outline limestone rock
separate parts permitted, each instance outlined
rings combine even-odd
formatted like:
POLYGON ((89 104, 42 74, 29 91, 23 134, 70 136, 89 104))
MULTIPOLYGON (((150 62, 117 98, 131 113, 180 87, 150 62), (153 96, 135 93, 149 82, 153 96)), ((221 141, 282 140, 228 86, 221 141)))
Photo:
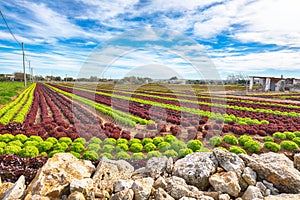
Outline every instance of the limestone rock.
POLYGON ((264 200, 299 200, 300 198, 300 194, 281 194, 279 195, 271 195, 264 198, 264 200))
POLYGON ((294 164, 296 168, 296 169, 300 171, 300 153, 298 153, 294 155, 294 164))
POLYGON ((32 195, 36 194, 42 196, 46 196, 52 199, 60 198, 63 193, 67 193, 69 185, 73 179, 78 179, 89 178, 95 169, 94 165, 90 161, 79 159, 69 153, 57 153, 52 158, 48 159, 47 163, 39 170, 35 178, 30 184, 27 189, 27 193, 31 193, 32 195))
POLYGON ((3 200, 13 200, 20 199, 24 194, 24 192, 26 187, 25 182, 25 178, 22 174, 15 183, 4 195, 3 200))
POLYGON ((166 174, 167 165, 168 161, 168 158, 165 156, 161 156, 163 157, 153 157, 148 160, 146 166, 146 171, 149 175, 151 177, 155 179, 166 174))
POLYGON ((188 184, 193 185, 200 189, 201 190, 205 190, 209 185, 208 179, 212 174, 216 172, 218 165, 218 163, 213 153, 209 152, 200 152, 202 153, 198 153, 190 154, 183 158, 175 162, 173 171, 173 175, 176 176, 183 178, 186 182, 188 184))
POLYGON ((0 185, 0 199, 3 199, 4 194, 14 186, 14 184, 9 182, 6 182, 0 185))
POLYGON ((275 188, 273 184, 265 180, 263 180, 263 184, 270 190, 272 195, 278 195, 279 194, 279 190, 276 188, 275 188))
POLYGON ((256 183, 256 179, 257 177, 256 172, 249 167, 246 167, 244 170, 243 174, 242 175, 243 179, 247 182, 248 185, 255 185, 256 183))
POLYGON ((98 165, 95 173, 92 178, 93 178, 94 182, 95 192, 96 197, 102 197, 107 196, 107 193, 112 193, 113 189, 113 186, 115 182, 121 179, 126 180, 130 179, 131 176, 133 171, 134 171, 134 167, 132 166, 127 162, 123 160, 110 160, 105 157, 103 157, 100 161, 98 165))
POLYGON ((174 164, 173 166, 173 162, 174 162, 172 157, 171 157, 169 158, 168 159, 166 168, 166 172, 170 174, 172 174, 174 164))
POLYGON ((72 193, 68 196, 67 200, 86 200, 86 199, 83 193, 76 191, 72 193))
POLYGON ((287 157, 283 154, 280 154, 271 152, 269 153, 262 154, 253 161, 249 162, 248 166, 254 170, 259 178, 263 180, 267 180, 269 182, 273 183, 275 187, 279 189, 279 191, 287 193, 300 193, 300 173, 294 166, 293 162, 287 157))
POLYGON ((167 193, 164 189, 160 188, 159 188, 155 190, 154 194, 155 200, 175 200, 174 198, 167 193))
POLYGON ((114 183, 114 190, 115 194, 117 192, 119 192, 126 189, 130 189, 132 186, 134 182, 133 180, 118 180, 118 181, 114 183))
POLYGON ((38 195, 34 194, 36 195, 32 195, 30 194, 26 196, 25 199, 26 200, 50 200, 50 198, 38 195))
POLYGON ((147 177, 149 178, 146 178, 135 180, 133 184, 132 185, 132 189, 134 192, 134 199, 137 200, 147 200, 149 197, 151 193, 152 188, 154 181, 151 177, 147 177))
POLYGON ((238 178, 235 172, 231 171, 227 172, 225 172, 213 174, 209 179, 210 184, 211 184, 216 191, 220 191, 223 193, 227 193, 232 196, 237 197, 239 194, 241 190, 241 187, 240 189, 238 178))
POLYGON ((134 196, 134 191, 131 189, 125 189, 127 190, 123 190, 112 195, 112 198, 111 196, 110 200, 133 200, 134 196))
POLYGON ((195 198, 187 197, 183 197, 178 200, 198 200, 195 198))
POLYGON ((227 194, 220 194, 218 198, 220 200, 230 200, 230 196, 227 194))
POLYGON ((263 195, 263 196, 267 196, 265 195, 267 188, 262 182, 257 182, 255 186, 260 189, 260 190, 263 195))
POLYGON ((160 178, 156 179, 153 185, 154 188, 156 189, 161 188, 165 189, 167 186, 166 180, 162 177, 158 177, 160 178))
POLYGON ((242 197, 243 200, 250 200, 259 199, 263 199, 263 195, 261 194, 260 189, 255 186, 249 186, 245 192, 242 197))
POLYGON ((203 196, 203 192, 199 191, 195 186, 187 185, 184 179, 183 179, 179 177, 173 176, 169 178, 166 178, 165 180, 167 185, 165 189, 166 192, 174 198, 177 199, 179 199, 183 197, 188 197, 197 198, 197 199, 203 196))
POLYGON ((94 183, 93 179, 89 178, 85 178, 80 180, 78 179, 73 179, 70 185, 70 191, 71 193, 77 191, 84 194, 89 197, 92 198, 94 198, 94 193, 93 191, 94 187, 94 183))
POLYGON ((214 153, 219 164, 219 165, 227 171, 235 171, 238 176, 241 175, 244 170, 245 166, 245 165, 242 159, 237 155, 236 154, 221 150, 215 148, 214 153))

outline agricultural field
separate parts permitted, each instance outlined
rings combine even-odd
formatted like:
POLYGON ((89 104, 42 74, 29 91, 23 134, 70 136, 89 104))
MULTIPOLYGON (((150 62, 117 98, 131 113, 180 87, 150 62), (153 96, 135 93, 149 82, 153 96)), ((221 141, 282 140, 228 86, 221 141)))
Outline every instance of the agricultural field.
MULTIPOLYGON (((57 152, 71 152, 75 157, 91 160, 96 163, 102 157, 113 159, 125 159, 131 162, 136 166, 142 166, 146 159, 155 156, 165 156, 179 159, 191 153, 209 151, 214 148, 222 148, 234 153, 262 153, 271 151, 282 153, 292 157, 295 152, 299 151, 300 139, 300 103, 296 102, 300 94, 292 93, 286 93, 282 95, 239 96, 217 93, 210 93, 209 88, 203 85, 167 85, 149 84, 136 86, 132 92, 132 85, 93 84, 89 83, 33 83, 19 94, 14 100, 3 105, 0 112, 0 174, 3 181, 15 181, 23 173, 26 177, 26 182, 30 182, 40 167, 57 152)), ((227 91, 244 89, 238 86, 215 86, 216 91, 222 87, 227 91)))
POLYGON ((0 109, 1 107, 1 106, 11 101, 11 99, 19 93, 24 87, 23 88, 24 83, 22 82, 0 82, 0 109))

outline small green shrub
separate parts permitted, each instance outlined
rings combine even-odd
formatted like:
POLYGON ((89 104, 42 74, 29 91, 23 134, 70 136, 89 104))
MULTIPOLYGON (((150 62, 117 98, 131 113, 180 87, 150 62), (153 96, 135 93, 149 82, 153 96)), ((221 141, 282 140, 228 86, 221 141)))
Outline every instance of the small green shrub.
POLYGON ((92 143, 88 145, 87 148, 88 151, 95 151, 96 152, 100 151, 101 148, 100 144, 92 143))
POLYGON ((121 144, 117 144, 116 148, 116 152, 124 151, 128 151, 129 148, 127 144, 125 143, 119 143, 121 144))
POLYGON ((245 145, 244 145, 247 150, 253 153, 256 152, 260 152, 261 146, 260 148, 260 143, 258 141, 250 140, 246 142, 245 145))
POLYGON ((55 150, 51 151, 48 155, 49 158, 52 158, 55 154, 59 153, 63 153, 65 151, 59 150, 55 150))
POLYGON ((158 151, 151 151, 149 152, 148 153, 147 157, 148 159, 154 157, 159 157, 163 155, 158 151))
POLYGON ((40 155, 42 157, 47 157, 48 156, 47 152, 41 152, 40 155))
POLYGON ((202 147, 198 150, 195 151, 197 152, 210 152, 212 151, 208 148, 202 147))
POLYGON ((18 140, 22 142, 23 143, 27 141, 28 137, 26 135, 22 134, 17 134, 14 138, 14 140, 18 140))
POLYGON ((114 146, 109 144, 105 144, 102 148, 102 152, 105 153, 112 153, 114 151, 115 147, 114 146))
POLYGON ((115 158, 119 160, 120 159, 129 160, 131 158, 129 154, 127 152, 121 151, 122 152, 118 152, 115 157, 115 158))
POLYGON ((140 143, 141 145, 141 140, 136 138, 134 138, 129 141, 129 146, 130 146, 134 143, 140 143))
POLYGON ((0 148, 0 155, 3 155, 4 154, 4 150, 1 146, 0 148))
POLYGON ((105 140, 104 138, 103 145, 116 145, 116 139, 112 138, 106 138, 105 140))
POLYGON ((53 137, 48 137, 45 141, 50 142, 53 144, 55 144, 59 141, 55 138, 53 137))
POLYGON ((90 159, 88 160, 96 161, 98 159, 98 155, 97 152, 93 151, 85 151, 83 155, 82 156, 83 159, 90 159))
POLYGON ((155 144, 151 143, 149 143, 145 145, 144 148, 145 151, 148 152, 156 150, 156 148, 155 144))
POLYGON ((164 156, 171 157, 173 158, 178 157, 178 154, 175 150, 171 149, 172 150, 168 150, 163 153, 164 156))
POLYGON ((21 150, 21 147, 19 146, 6 146, 4 149, 4 154, 13 154, 18 155, 21 150))
POLYGON ((179 152, 180 149, 186 148, 186 144, 182 141, 178 140, 174 140, 169 144, 171 144, 171 148, 175 150, 177 152, 179 152))
POLYGON ((278 139, 285 140, 286 138, 286 134, 279 132, 275 132, 273 135, 273 137, 278 139))
POLYGON ((294 133, 296 137, 300 137, 300 131, 295 131, 294 133))
POLYGON ((128 145, 128 143, 129 143, 127 139, 121 138, 118 139, 116 144, 118 145, 119 144, 124 144, 128 145))
POLYGON ((130 147, 130 151, 134 152, 135 153, 141 152, 143 149, 143 145, 140 143, 132 143, 130 147))
POLYGON ((39 143, 45 141, 39 136, 37 136, 33 135, 29 137, 28 140, 31 141, 35 141, 39 143))
POLYGON ((80 159, 81 157, 80 153, 74 151, 70 151, 71 154, 77 158, 80 159))
POLYGON ((200 150, 202 146, 202 142, 198 140, 190 140, 189 142, 188 140, 187 147, 191 149, 195 152, 198 150, 200 150))
POLYGON ((229 150, 229 152, 237 154, 246 154, 246 152, 243 148, 236 146, 231 146, 229 150))
POLYGON ((291 140, 296 137, 295 133, 286 131, 283 133, 285 134, 287 139, 291 140))
POLYGON ((282 141, 280 144, 281 148, 285 149, 289 151, 295 150, 299 148, 299 147, 295 142, 291 141, 290 141, 284 140, 286 141, 282 141))
POLYGON ((161 137, 155 137, 153 140, 153 142, 156 146, 160 143, 164 141, 165 140, 161 137))
POLYGON ((53 146, 53 150, 61 150, 59 151, 64 152, 68 149, 68 145, 64 142, 60 142, 62 143, 57 143, 54 145, 53 146))
POLYGON ((71 138, 67 137, 63 137, 59 138, 58 142, 60 143, 64 142, 65 143, 69 146, 72 142, 71 138))
POLYGON ((169 134, 165 136, 164 141, 170 143, 175 140, 177 140, 177 138, 173 135, 169 134))
POLYGON ((273 152, 277 152, 281 149, 280 145, 270 141, 266 141, 268 142, 265 142, 263 147, 268 149, 272 151, 273 152))
POLYGON ((300 137, 295 137, 295 139, 294 137, 292 141, 295 142, 299 147, 300 143, 300 137))
POLYGON ((252 137, 247 135, 243 135, 239 137, 238 140, 239 145, 244 146, 246 142, 249 142, 247 141, 252 140, 252 137))
POLYGON ((171 147, 170 143, 166 142, 162 142, 158 144, 158 150, 162 152, 169 150, 171 147))
POLYGON ((226 148, 222 147, 217 147, 214 149, 218 149, 224 151, 228 151, 226 148))
POLYGON ((145 155, 141 152, 137 153, 133 153, 131 157, 132 160, 138 160, 146 158, 145 157, 145 155))
POLYGON ((209 143, 211 146, 215 146, 215 147, 219 146, 222 142, 222 138, 221 138, 217 136, 214 136, 209 139, 209 143))
POLYGON ((89 144, 102 144, 102 143, 101 139, 96 137, 92 137, 89 141, 89 144))
POLYGON ((264 138, 264 142, 274 142, 274 141, 273 137, 269 136, 265 136, 264 138))
POLYGON ((149 143, 153 143, 153 139, 149 138, 145 138, 142 140, 142 144, 145 145, 149 143))
POLYGON ((81 153, 85 148, 85 147, 82 143, 76 142, 74 143, 70 146, 70 151, 76 152, 77 153, 81 153))
POLYGON ((17 140, 12 140, 14 141, 11 141, 7 144, 11 146, 12 146, 16 145, 14 146, 18 146, 22 147, 23 145, 23 143, 21 141, 17 140))
POLYGON ((19 155, 24 158, 25 157, 30 158, 35 157, 39 155, 39 151, 37 147, 33 146, 28 146, 24 147, 20 152, 19 155))
POLYGON ((27 140, 23 145, 23 147, 28 146, 36 146, 40 143, 36 141, 31 141, 27 140))
POLYGON ((81 137, 80 138, 76 138, 73 142, 74 143, 80 143, 84 145, 86 144, 86 139, 81 137))
POLYGON ((53 148, 53 143, 45 141, 44 141, 40 143, 36 146, 38 148, 39 152, 45 152, 51 150, 52 146, 53 148))
POLYGON ((237 139, 234 135, 228 134, 224 136, 223 139, 223 140, 225 143, 234 145, 238 144, 238 140, 237 139))
POLYGON ((180 149, 178 155, 179 153, 179 158, 182 158, 189 154, 192 154, 193 152, 193 150, 188 148, 182 148, 184 149, 180 149))
POLYGON ((100 158, 101 158, 105 157, 109 159, 113 159, 113 156, 109 153, 101 153, 99 157, 100 158))
POLYGON ((8 145, 4 142, 0 142, 0 148, 3 148, 8 145))
POLYGON ((14 140, 14 136, 11 134, 5 133, 7 134, 0 135, 0 142, 4 142, 7 143, 13 140, 14 140))

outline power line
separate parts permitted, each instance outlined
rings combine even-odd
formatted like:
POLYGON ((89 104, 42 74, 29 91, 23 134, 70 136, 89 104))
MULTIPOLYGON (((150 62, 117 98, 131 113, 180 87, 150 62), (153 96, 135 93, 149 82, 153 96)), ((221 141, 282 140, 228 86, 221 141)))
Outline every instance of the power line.
POLYGON ((0 13, 2 17, 3 21, 4 21, 7 28, 14 39, 20 46, 21 44, 16 38, 8 25, 8 24, 4 16, 1 11, 0 9, 0 13))

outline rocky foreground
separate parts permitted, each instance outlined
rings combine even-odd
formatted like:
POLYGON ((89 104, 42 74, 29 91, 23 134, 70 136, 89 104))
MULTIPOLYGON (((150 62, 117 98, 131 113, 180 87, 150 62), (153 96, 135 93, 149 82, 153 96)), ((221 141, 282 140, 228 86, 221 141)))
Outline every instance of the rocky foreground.
POLYGON ((148 199, 163 200, 172 200, 176 199, 187 200, 227 200, 231 199, 250 200, 258 199, 273 200, 281 200, 285 199, 294 200, 300 200, 300 154, 296 154, 293 162, 283 154, 269 153, 251 156, 243 154, 238 155, 220 150, 214 150, 213 152, 197 153, 191 154, 182 159, 178 160, 174 163, 172 158, 162 157, 158 157, 149 159, 145 167, 136 170, 127 162, 123 160, 114 161, 103 158, 96 168, 90 161, 77 159, 72 155, 68 153, 55 154, 39 171, 33 181, 27 187, 25 184, 25 179, 22 175, 16 183, 0 183, 0 199, 7 200, 15 200, 19 199, 32 200, 45 200, 64 199, 71 200, 100 199, 123 200, 144 200, 148 199))

